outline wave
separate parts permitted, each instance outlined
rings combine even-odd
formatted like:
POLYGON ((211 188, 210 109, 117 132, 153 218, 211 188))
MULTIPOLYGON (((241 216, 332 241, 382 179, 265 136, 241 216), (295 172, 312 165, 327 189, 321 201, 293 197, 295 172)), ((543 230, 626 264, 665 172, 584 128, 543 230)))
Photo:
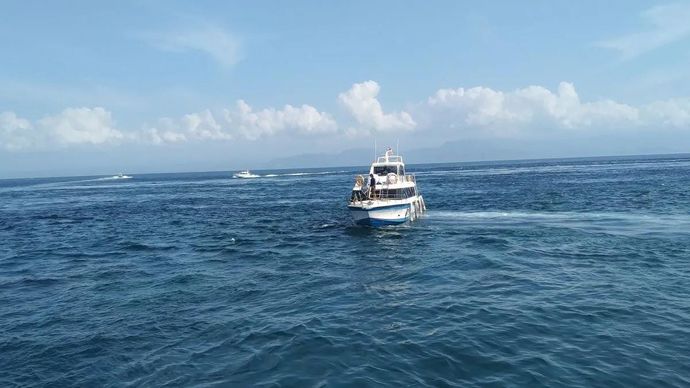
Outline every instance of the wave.
POLYGON ((545 212, 511 211, 507 212, 491 211, 464 212, 460 211, 438 211, 430 210, 425 217, 432 219, 453 219, 471 222, 524 222, 578 226, 582 225, 593 226, 601 226, 605 228, 621 228, 638 229, 642 232, 663 229, 673 229, 683 233, 690 233, 690 217, 679 215, 649 214, 639 213, 595 212, 545 212))
POLYGON ((79 186, 79 184, 93 182, 98 182, 118 180, 129 180, 133 178, 133 176, 125 176, 121 177, 117 176, 111 176, 107 177, 103 177, 83 179, 76 178, 58 178, 54 181, 50 182, 44 182, 26 185, 4 187, 0 188, 0 193, 9 192, 37 191, 46 190, 56 190, 82 188, 94 188, 98 186, 79 186))
POLYGON ((86 179, 71 180, 60 182, 55 182, 51 185, 66 185, 78 183, 95 182, 107 181, 122 180, 128 180, 133 178, 133 176, 129 176, 125 175, 122 176, 116 175, 112 176, 102 177, 86 179))
POLYGON ((132 179, 133 177, 134 176, 121 175, 123 176, 118 175, 114 175, 116 176, 105 177, 93 179, 94 181, 113 180, 121 180, 132 179))
POLYGON ((318 175, 323 175, 339 173, 339 171, 326 171, 322 172, 301 172, 291 173, 281 174, 284 176, 299 176, 318 175))
POLYGON ((298 177, 302 176, 323 175, 343 173, 348 172, 343 170, 344 171, 333 171, 311 172, 298 172, 290 173, 276 174, 272 174, 260 175, 260 177, 268 178, 279 177, 298 177))
POLYGON ((664 162, 650 162, 604 163, 568 164, 558 164, 539 166, 502 166, 471 168, 472 167, 454 169, 423 171, 416 172, 417 175, 448 175, 471 176, 500 175, 521 174, 536 173, 540 174, 557 173, 585 173, 592 174, 604 171, 618 171, 665 168, 676 167, 686 167, 690 166, 690 162, 686 160, 675 160, 664 162))

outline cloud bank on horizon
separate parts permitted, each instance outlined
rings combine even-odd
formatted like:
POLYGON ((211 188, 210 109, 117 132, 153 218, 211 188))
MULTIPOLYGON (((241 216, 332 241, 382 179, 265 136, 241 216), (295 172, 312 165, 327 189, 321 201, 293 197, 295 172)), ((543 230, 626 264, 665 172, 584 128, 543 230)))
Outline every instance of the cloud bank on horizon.
POLYGON ((155 125, 145 125, 136 130, 118 128, 111 112, 102 107, 88 107, 68 108, 53 116, 47 116, 33 122, 10 111, 0 113, 0 144, 7 150, 14 150, 81 145, 120 144, 130 142, 157 144, 212 140, 230 141, 234 139, 256 140, 284 133, 305 136, 357 136, 400 131, 426 133, 437 131, 449 134, 467 133, 514 137, 545 130, 578 131, 594 130, 601 131, 646 128, 655 130, 674 129, 690 130, 690 98, 678 98, 655 101, 644 105, 636 106, 607 99, 582 102, 572 83, 561 82, 556 91, 534 85, 510 91, 501 91, 482 86, 439 89, 423 102, 410 102, 408 111, 386 113, 377 97, 380 90, 379 84, 371 79, 354 85, 336 97, 344 109, 343 122, 339 124, 333 115, 306 104, 300 106, 286 105, 279 109, 270 107, 256 110, 243 100, 238 100, 233 106, 214 112, 209 109, 184 115, 178 118, 159 117, 155 125))

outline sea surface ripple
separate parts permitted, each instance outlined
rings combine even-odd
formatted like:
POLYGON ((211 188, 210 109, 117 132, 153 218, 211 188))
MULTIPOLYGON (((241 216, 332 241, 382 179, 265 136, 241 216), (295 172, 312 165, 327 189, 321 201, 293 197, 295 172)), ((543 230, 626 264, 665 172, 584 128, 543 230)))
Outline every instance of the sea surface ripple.
POLYGON ((431 386, 570 386, 575 387, 690 386, 690 157, 641 158, 428 165, 412 166, 429 208, 427 215, 409 226, 377 229, 352 227, 345 205, 357 168, 258 172, 264 177, 250 180, 231 179, 231 173, 135 174, 132 179, 62 178, 0 181, 0 386, 431 386))

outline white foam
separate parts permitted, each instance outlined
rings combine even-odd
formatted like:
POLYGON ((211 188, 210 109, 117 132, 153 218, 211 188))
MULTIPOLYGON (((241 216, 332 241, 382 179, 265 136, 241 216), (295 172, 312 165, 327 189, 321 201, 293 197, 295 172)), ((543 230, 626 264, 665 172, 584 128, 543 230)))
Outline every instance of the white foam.
POLYGON ((325 171, 327 172, 305 172, 291 173, 285 174, 283 175, 290 176, 297 176, 316 175, 320 175, 331 174, 335 172, 325 171))
POLYGON ((417 172, 418 175, 451 175, 470 176, 501 175, 535 173, 560 173, 571 172, 594 173, 602 171, 620 171, 661 168, 678 167, 686 167, 690 166, 690 162, 686 160, 675 160, 660 162, 651 161, 643 162, 617 162, 574 164, 560 164, 537 166, 509 166, 479 167, 475 168, 469 167, 462 167, 458 169, 425 171, 417 172))
POLYGON ((289 177, 293 176, 297 177, 300 176, 321 175, 332 174, 345 172, 347 171, 324 171, 322 172, 297 172, 293 173, 275 174, 271 174, 263 175, 263 177, 289 177))
POLYGON ((116 176, 98 178, 94 179, 94 181, 111 180, 116 180, 131 179, 134 177, 125 175, 119 176, 121 175, 114 175, 116 176))
POLYGON ((455 219, 471 221, 491 221, 500 222, 505 221, 509 222, 522 221, 541 223, 579 223, 609 225, 628 225, 641 227, 650 226, 672 227, 676 228, 681 225, 690 226, 690 217, 678 215, 604 212, 534 212, 512 211, 505 212, 495 211, 464 212, 460 211, 438 211, 430 210, 427 214, 428 218, 449 219, 455 219))

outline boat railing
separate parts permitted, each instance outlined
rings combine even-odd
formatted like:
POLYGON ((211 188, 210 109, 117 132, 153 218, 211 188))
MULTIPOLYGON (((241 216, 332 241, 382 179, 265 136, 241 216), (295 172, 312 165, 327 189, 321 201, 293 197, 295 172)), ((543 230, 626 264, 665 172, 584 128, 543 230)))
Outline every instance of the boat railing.
MULTIPOLYGON (((389 201, 405 199, 418 194, 416 183, 416 178, 414 174, 405 174, 407 175, 398 176, 395 183, 389 184, 386 182, 381 185, 376 185, 376 186, 372 193, 370 186, 364 186, 362 182, 360 186, 361 188, 359 192, 353 191, 348 201, 349 203, 356 204, 360 204, 364 202, 375 200, 380 201, 389 201), (401 177, 403 182, 411 182, 416 184, 414 186, 401 188, 397 187, 390 187, 391 185, 399 183, 401 177)), ((359 176, 356 183, 360 182, 359 176)))

